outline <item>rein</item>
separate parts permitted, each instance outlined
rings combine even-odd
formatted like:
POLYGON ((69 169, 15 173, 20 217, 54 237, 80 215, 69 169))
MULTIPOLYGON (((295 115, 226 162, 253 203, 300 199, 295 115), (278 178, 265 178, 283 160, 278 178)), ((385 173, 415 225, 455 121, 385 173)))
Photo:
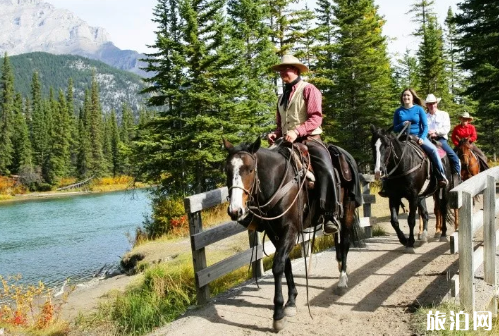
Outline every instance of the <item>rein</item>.
MULTIPOLYGON (((395 166, 391 170, 389 173, 385 174, 385 179, 393 179, 405 176, 419 169, 423 165, 424 159, 420 164, 401 174, 393 176, 392 175, 398 168, 403 159, 407 149, 410 145, 409 141, 408 139, 402 151, 400 158, 398 158, 395 152, 392 141, 390 141, 390 150, 387 158, 385 161, 385 166, 387 168, 390 158, 392 151, 394 158, 399 159, 395 166)), ((410 126, 410 122, 408 122, 401 131, 396 137, 397 141, 403 133, 403 132, 407 130, 407 136, 409 137, 410 126)))
MULTIPOLYGON (((310 164, 310 158, 308 158, 309 164, 305 167, 298 171, 296 173, 295 177, 289 181, 284 185, 284 182, 288 172, 290 165, 291 167, 292 152, 286 163, 286 170, 281 181, 279 186, 276 191, 264 205, 257 204, 256 206, 248 206, 249 212, 259 219, 270 221, 280 218, 286 214, 293 206, 302 192, 303 190, 303 186, 306 180, 306 172, 309 168, 310 164), (283 197, 288 193, 295 184, 299 187, 298 191, 293 200, 286 210, 285 210, 280 214, 274 217, 267 217, 262 214, 265 214, 264 210, 268 211, 272 209, 278 202, 283 197), (269 209, 264 209, 267 207, 269 209)), ((255 196, 251 198, 258 200, 258 192, 261 189, 257 189, 255 196)), ((258 174, 256 174, 255 180, 258 180, 258 184, 259 186, 258 174)))

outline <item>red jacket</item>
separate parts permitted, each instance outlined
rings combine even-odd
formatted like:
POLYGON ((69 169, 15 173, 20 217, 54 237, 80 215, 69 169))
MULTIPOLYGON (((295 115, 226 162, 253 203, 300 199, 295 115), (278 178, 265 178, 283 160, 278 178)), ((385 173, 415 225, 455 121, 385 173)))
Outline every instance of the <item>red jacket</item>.
POLYGON ((459 145, 459 139, 467 138, 471 142, 475 142, 477 139, 477 134, 474 125, 470 124, 464 126, 460 124, 459 124, 453 129, 452 136, 452 141, 456 147, 457 146, 459 145))

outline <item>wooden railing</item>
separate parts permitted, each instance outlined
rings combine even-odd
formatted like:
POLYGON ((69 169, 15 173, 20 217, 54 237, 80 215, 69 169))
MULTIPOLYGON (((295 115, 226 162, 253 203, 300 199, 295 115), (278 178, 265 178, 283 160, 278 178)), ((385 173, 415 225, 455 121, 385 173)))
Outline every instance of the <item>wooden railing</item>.
MULTIPOLYGON (((275 253, 275 249, 270 241, 262 245, 260 233, 253 231, 248 231, 249 235, 248 249, 209 266, 207 265, 205 248, 214 243, 242 232, 246 230, 243 226, 234 221, 230 221, 208 229, 204 231, 201 216, 201 211, 226 202, 228 194, 227 187, 218 189, 184 198, 185 210, 188 216, 193 264, 194 268, 198 304, 205 304, 210 298, 209 283, 235 270, 248 264, 253 253, 252 265, 253 275, 259 278, 263 273, 263 264, 264 250, 266 254, 275 253)), ((371 237, 370 217, 371 213, 371 203, 375 203, 375 196, 369 194, 369 183, 375 179, 369 175, 361 175, 364 197, 364 218, 361 218, 361 225, 364 229, 366 236, 371 237)), ((298 243, 311 241, 313 233, 309 233, 299 237, 298 243)), ((322 229, 315 234, 318 236, 322 235, 322 229)))
POLYGON ((496 197, 496 184, 499 179, 499 167, 494 167, 471 178, 451 190, 450 206, 454 209, 459 209, 459 229, 451 237, 451 253, 459 253, 459 275, 454 275, 451 282, 451 296, 459 296, 460 305, 470 312, 475 310, 475 291, 476 283, 475 272, 484 263, 484 272, 485 290, 488 291, 483 308, 479 306, 479 310, 485 309, 492 312, 493 316, 497 316, 497 299, 496 258, 496 248, 499 242, 496 227, 496 216, 499 211, 499 201, 496 197), (475 196, 483 192, 483 210, 474 212, 473 200, 475 196), (472 236, 483 228, 483 246, 476 246, 472 236))

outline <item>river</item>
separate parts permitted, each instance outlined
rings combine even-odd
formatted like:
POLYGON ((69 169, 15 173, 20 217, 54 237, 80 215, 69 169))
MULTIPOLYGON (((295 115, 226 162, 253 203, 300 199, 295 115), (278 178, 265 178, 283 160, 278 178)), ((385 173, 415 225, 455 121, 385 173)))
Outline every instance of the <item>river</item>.
POLYGON ((151 213, 150 201, 145 190, 136 190, 41 199, 0 204, 0 275, 4 276, 21 274, 23 284, 35 284, 41 281, 50 286, 57 286, 69 278, 72 284, 91 279, 102 267, 106 269, 118 264, 122 255, 131 248, 130 238, 134 237, 136 228, 142 225, 145 216, 151 213))

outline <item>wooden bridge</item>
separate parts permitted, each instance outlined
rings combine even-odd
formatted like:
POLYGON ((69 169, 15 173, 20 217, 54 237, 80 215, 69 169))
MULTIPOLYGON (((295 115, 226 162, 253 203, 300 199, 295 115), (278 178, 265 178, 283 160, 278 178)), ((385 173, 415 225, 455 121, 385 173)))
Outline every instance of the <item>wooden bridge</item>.
POLYGON ((90 181, 95 177, 93 176, 90 177, 82 181, 66 186, 58 188, 55 190, 60 191, 74 189, 80 188, 90 183, 90 181))

